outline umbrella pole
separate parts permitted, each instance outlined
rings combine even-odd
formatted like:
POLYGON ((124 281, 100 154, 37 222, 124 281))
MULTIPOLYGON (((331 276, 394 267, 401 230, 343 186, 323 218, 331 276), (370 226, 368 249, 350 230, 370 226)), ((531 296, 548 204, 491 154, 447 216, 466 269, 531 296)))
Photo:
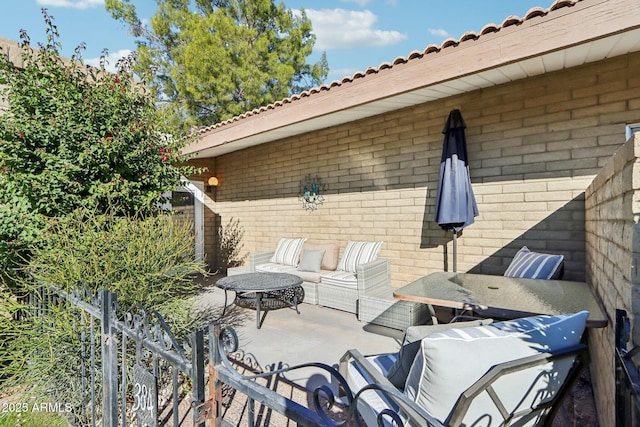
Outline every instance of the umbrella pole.
POLYGON ((453 232, 453 272, 456 273, 457 271, 457 233, 454 229, 453 232))

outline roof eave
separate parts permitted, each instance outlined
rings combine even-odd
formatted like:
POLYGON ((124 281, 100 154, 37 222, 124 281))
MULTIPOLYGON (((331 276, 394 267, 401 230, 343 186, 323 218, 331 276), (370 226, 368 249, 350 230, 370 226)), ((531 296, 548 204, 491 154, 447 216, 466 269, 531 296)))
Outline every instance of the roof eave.
POLYGON ((345 82, 317 88, 311 93, 296 95, 280 102, 211 127, 202 132, 196 142, 185 148, 184 154, 195 154, 199 157, 212 157, 293 135, 315 130, 491 86, 580 65, 640 50, 640 5, 634 0, 587 0, 523 20, 506 21, 499 29, 476 37, 463 36, 458 42, 448 44, 440 50, 399 59, 391 65, 379 67, 345 82))

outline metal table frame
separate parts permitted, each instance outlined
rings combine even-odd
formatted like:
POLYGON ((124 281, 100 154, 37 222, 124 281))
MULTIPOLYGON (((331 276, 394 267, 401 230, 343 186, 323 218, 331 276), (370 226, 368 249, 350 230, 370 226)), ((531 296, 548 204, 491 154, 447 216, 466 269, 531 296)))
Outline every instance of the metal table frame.
POLYGON ((304 291, 301 285, 303 281, 299 276, 285 273, 272 273, 254 272, 224 277, 216 282, 215 286, 225 291, 225 311, 228 306, 227 291, 235 291, 234 304, 241 307, 256 309, 256 327, 260 330, 262 322, 260 315, 262 310, 267 310, 289 307, 294 308, 299 315, 297 306, 304 300, 304 291))

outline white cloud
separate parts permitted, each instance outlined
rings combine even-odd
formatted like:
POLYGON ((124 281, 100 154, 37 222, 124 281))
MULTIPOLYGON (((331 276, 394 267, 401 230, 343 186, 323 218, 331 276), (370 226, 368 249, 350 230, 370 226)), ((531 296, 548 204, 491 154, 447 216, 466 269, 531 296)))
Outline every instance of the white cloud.
POLYGON ((362 7, 366 6, 367 4, 371 2, 371 0, 341 0, 342 2, 347 3, 354 3, 362 7))
POLYGON ((317 38, 315 48, 321 50, 326 50, 338 48, 343 48, 392 45, 407 38, 407 35, 396 31, 386 31, 373 28, 378 18, 375 14, 368 10, 362 11, 353 11, 337 8, 339 9, 306 10, 307 16, 312 21, 313 31, 317 38))
MULTIPOLYGON (((105 67, 106 70, 113 73, 117 72, 117 64, 120 59, 129 55, 132 51, 127 49, 123 49, 116 52, 110 52, 106 58, 106 62, 105 67)), ((98 68, 100 67, 100 63, 101 57, 84 60, 85 64, 98 68)))
POLYGON ((37 0, 37 4, 44 6, 61 7, 66 8, 83 9, 92 8, 104 5, 104 0, 37 0))
POLYGON ((442 29, 437 29, 429 28, 428 30, 429 34, 433 35, 434 36, 445 38, 451 37, 451 36, 446 30, 442 29))

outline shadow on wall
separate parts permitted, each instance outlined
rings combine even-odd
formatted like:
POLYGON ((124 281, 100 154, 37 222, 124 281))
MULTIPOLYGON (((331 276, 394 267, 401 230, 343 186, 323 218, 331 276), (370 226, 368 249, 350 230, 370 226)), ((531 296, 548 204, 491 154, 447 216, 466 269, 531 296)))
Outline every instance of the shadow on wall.
POLYGON ((216 227, 215 258, 215 268, 226 275, 228 268, 235 267, 242 265, 247 257, 247 253, 241 256, 243 245, 242 240, 244 236, 244 228, 240 225, 240 221, 231 217, 225 226, 219 214, 215 214, 214 223, 216 227))
MULTIPOLYGON (((564 255, 564 280, 585 281, 586 242, 584 207, 585 203, 584 192, 576 197, 492 254, 483 261, 472 268, 468 272, 477 274, 502 275, 508 266, 516 252, 526 245, 530 250, 538 252, 560 254, 564 255)), ((433 219, 432 207, 427 200, 425 207, 420 248, 431 248, 442 247, 444 258, 443 270, 452 263, 448 261, 447 247, 452 238, 452 232, 442 230, 433 219)), ((465 252, 464 248, 465 242, 463 230, 458 236, 458 265, 465 252)), ((467 231, 479 225, 482 220, 479 216, 474 224, 468 227, 467 231)))

